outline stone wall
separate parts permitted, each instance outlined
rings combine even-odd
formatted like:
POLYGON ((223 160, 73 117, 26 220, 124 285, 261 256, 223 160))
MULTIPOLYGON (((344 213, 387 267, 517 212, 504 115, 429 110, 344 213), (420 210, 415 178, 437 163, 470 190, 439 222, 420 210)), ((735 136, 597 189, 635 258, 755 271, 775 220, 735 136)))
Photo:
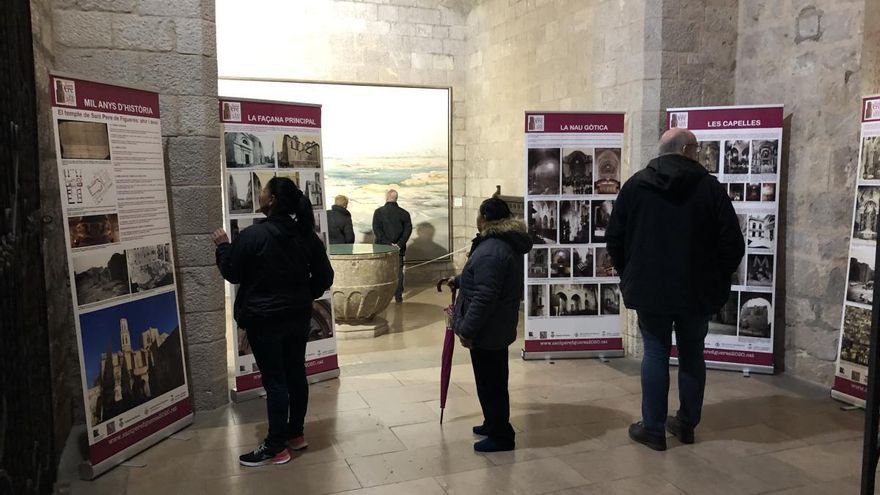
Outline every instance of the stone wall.
POLYGON ((788 373, 829 386, 833 377, 845 284, 859 135, 858 108, 863 89, 859 78, 865 6, 875 0, 817 0, 810 2, 791 0, 771 1, 741 0, 735 88, 737 104, 785 104, 786 114, 791 116, 789 135, 787 193, 780 195, 785 199, 779 225, 786 233, 784 279, 776 282, 785 286, 784 314, 785 318, 785 341, 785 363, 788 373))
MULTIPOLYGON (((143 86, 160 92, 163 135, 172 211, 184 334, 186 339, 191 389, 197 409, 211 409, 228 401, 223 283, 213 265, 213 247, 209 233, 221 224, 221 190, 218 164, 219 132, 217 120, 216 51, 213 0, 54 0, 50 23, 44 20, 38 24, 47 33, 44 59, 54 59, 54 68, 71 74, 124 85, 143 86)), ((58 334, 58 377, 79 368, 69 358, 76 355, 69 292, 65 292, 52 302, 49 312, 58 334)), ((60 233, 48 227, 48 255, 47 277, 53 277, 54 285, 67 276, 60 233)), ((44 161, 44 194, 48 214, 61 219, 55 158, 47 154, 44 161)), ((44 151, 54 150, 47 121, 42 121, 44 151)), ((42 1, 34 11, 49 16, 49 2, 42 1)), ((75 396, 81 395, 77 376, 75 396)), ((65 382, 74 387, 74 380, 65 378, 65 382)), ((48 115, 45 104, 41 119, 48 115)))

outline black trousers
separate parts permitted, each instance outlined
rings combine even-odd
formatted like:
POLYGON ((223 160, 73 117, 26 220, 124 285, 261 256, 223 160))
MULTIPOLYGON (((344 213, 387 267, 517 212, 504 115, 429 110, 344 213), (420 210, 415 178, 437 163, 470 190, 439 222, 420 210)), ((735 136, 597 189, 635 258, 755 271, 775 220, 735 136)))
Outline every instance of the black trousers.
POLYGON ((287 439, 303 435, 304 421, 308 406, 309 388, 305 368, 305 356, 311 318, 311 311, 307 311, 290 321, 247 330, 247 334, 257 364, 261 373, 263 386, 266 392, 266 399, 269 428, 265 441, 268 446, 278 450, 285 448, 287 439))
POLYGON ((516 434, 509 422, 510 410, 508 387, 509 370, 508 365, 508 349, 491 350, 474 348, 470 350, 478 396, 484 416, 484 424, 489 437, 500 442, 513 442, 516 434))

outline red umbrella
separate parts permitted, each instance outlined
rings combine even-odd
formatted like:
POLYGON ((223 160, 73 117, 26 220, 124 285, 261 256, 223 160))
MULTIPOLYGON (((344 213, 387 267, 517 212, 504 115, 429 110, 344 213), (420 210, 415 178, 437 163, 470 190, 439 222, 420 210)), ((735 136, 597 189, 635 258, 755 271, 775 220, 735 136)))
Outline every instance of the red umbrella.
MULTIPOLYGON (((456 289, 452 288, 451 304, 445 310, 447 322, 441 359, 440 403, 441 412, 440 419, 440 423, 442 424, 447 399, 450 380, 452 361, 455 345, 455 337, 452 326, 452 322, 456 297, 456 289)), ((446 284, 447 280, 440 280, 437 285, 438 292, 442 292, 442 285, 446 284)))

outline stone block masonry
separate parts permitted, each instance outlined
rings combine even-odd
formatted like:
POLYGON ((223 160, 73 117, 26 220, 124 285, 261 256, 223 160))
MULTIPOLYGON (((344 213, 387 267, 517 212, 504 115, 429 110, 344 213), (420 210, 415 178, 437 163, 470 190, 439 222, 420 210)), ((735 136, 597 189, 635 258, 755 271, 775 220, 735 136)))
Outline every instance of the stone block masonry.
MULTIPOLYGON (((163 132, 178 269, 177 277, 181 290, 181 308, 193 397, 197 409, 212 409, 227 402, 226 336, 223 282, 213 265, 213 250, 209 233, 221 224, 221 191, 218 160, 219 128, 217 121, 217 71, 214 11, 214 0, 57 0, 50 14, 54 28, 53 55, 56 69, 89 78, 126 85, 151 87, 160 93, 163 132)), ((46 183, 46 197, 57 197, 57 189, 46 183)), ((54 162, 47 160, 45 166, 50 168, 54 174, 54 162)))

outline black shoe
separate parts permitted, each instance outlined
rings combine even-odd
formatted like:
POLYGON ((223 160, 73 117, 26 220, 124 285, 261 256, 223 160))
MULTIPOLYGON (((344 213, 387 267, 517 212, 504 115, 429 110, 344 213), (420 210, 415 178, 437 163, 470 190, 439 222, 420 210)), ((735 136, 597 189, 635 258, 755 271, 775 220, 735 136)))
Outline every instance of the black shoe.
POLYGON ((667 447, 665 435, 652 433, 645 429, 643 422, 640 421, 629 426, 629 436, 632 440, 642 444, 654 450, 661 451, 665 451, 667 447))
POLYGON ((253 467, 274 464, 284 464, 290 461, 291 456, 285 447, 279 450, 271 448, 264 443, 251 452, 239 456, 240 464, 244 466, 253 467))
POLYGON ((403 301, 403 297, 401 296, 395 296, 395 302, 398 303, 402 303, 403 301))
POLYGON ((474 426, 472 429, 473 433, 476 435, 484 436, 488 436, 488 429, 486 425, 484 424, 480 424, 482 425, 474 426))
POLYGON ((687 425, 679 418, 676 416, 668 416, 666 426, 667 431, 680 440, 683 444, 693 444, 695 441, 694 428, 687 425))
POLYGON ((514 450, 515 446, 515 441, 502 441, 491 438, 486 438, 474 444, 474 450, 478 452, 497 452, 514 450))

